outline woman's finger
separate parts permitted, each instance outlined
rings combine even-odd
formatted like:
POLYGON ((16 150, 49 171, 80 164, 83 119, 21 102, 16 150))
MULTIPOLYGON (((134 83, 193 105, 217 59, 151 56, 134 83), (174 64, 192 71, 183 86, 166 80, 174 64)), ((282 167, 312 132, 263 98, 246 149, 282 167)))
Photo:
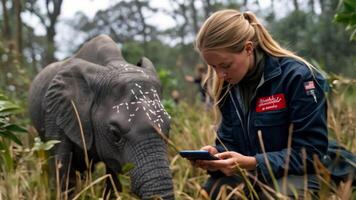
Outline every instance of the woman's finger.
POLYGON ((210 145, 209 145, 202 147, 201 150, 205 150, 214 155, 215 154, 219 153, 218 152, 216 148, 210 145))
POLYGON ((220 153, 213 155, 221 159, 227 159, 233 157, 233 156, 232 152, 223 152, 221 153, 220 153))

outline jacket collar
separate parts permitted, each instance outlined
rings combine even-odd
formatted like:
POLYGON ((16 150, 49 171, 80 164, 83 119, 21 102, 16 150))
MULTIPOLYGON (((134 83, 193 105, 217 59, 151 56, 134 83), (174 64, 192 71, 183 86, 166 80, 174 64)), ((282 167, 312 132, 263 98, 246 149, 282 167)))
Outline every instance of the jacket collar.
POLYGON ((282 70, 281 69, 281 65, 278 58, 270 55, 266 54, 265 62, 264 77, 264 82, 269 80, 280 75, 282 70))

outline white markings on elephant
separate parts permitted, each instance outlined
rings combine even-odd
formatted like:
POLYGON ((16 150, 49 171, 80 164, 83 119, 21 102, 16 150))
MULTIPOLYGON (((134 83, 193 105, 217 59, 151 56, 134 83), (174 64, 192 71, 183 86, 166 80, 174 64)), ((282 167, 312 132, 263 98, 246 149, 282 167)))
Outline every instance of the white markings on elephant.
POLYGON ((142 109, 145 114, 150 121, 152 121, 155 126, 162 132, 161 128, 164 122, 162 116, 165 115, 170 119, 170 117, 168 113, 164 110, 163 105, 162 105, 157 92, 154 88, 148 91, 142 91, 142 86, 136 83, 135 83, 135 87, 131 90, 131 92, 134 97, 135 101, 121 103, 112 107, 117 113, 120 113, 120 109, 124 109, 132 112, 128 115, 128 122, 131 122, 134 117, 136 116, 135 113, 142 109))
POLYGON ((142 73, 145 78, 149 78, 149 77, 142 69, 136 68, 133 67, 128 64, 120 64, 121 68, 122 66, 124 70, 127 71, 134 71, 142 73))

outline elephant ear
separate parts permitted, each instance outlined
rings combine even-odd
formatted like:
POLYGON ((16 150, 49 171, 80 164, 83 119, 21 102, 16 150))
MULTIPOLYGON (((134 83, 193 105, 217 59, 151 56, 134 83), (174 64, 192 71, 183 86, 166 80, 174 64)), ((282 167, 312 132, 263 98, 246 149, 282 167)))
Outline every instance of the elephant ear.
POLYGON ((46 121, 46 131, 45 136, 49 138, 60 138, 61 131, 58 131, 58 126, 67 135, 69 139, 78 145, 83 148, 83 139, 77 114, 78 113, 82 127, 86 147, 88 150, 91 148, 93 141, 92 125, 90 116, 91 106, 93 102, 94 94, 91 86, 100 68, 103 69, 97 65, 78 59, 70 59, 63 65, 66 65, 64 69, 57 74, 52 81, 46 93, 45 99, 46 105, 46 118, 51 119, 51 121, 46 121))
POLYGON ((142 57, 137 64, 137 66, 141 66, 139 67, 145 68, 155 73, 156 75, 156 71, 155 68, 153 64, 148 58, 144 57, 142 57))
POLYGON ((106 35, 99 35, 86 42, 74 56, 76 58, 80 58, 89 62, 91 62, 99 65, 106 66, 110 63, 113 62, 126 62, 122 55, 122 54, 116 43, 108 36, 106 35))

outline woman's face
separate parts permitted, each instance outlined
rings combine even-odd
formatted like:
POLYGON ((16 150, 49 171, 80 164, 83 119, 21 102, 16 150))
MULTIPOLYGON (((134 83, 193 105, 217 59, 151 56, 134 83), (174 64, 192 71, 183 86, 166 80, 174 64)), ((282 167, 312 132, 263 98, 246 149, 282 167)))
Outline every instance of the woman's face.
POLYGON ((241 81, 246 74, 253 65, 252 53, 245 49, 239 53, 232 53, 224 51, 218 50, 212 50, 202 51, 202 55, 206 63, 212 67, 217 74, 218 78, 223 80, 231 84, 235 84, 241 81))

